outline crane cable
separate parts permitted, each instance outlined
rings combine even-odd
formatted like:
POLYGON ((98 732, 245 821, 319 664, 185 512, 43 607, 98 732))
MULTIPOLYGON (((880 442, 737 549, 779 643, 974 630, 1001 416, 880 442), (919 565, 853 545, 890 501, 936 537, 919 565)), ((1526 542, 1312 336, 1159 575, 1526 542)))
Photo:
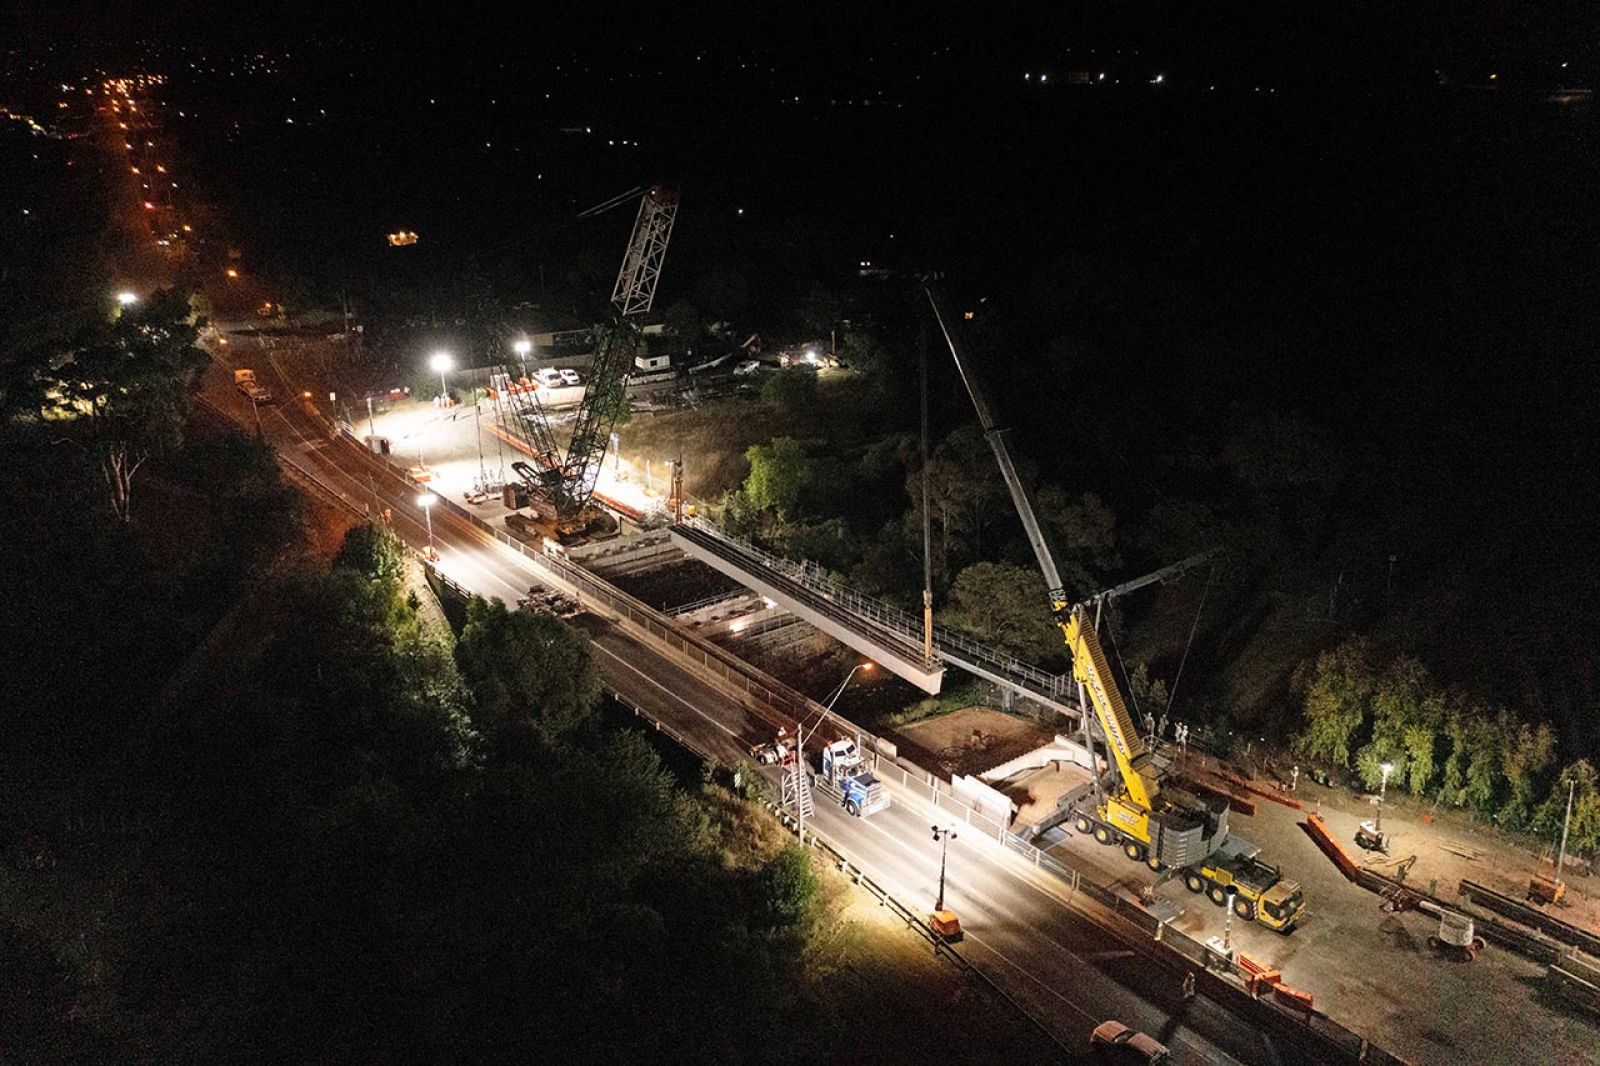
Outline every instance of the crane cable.
POLYGON ((1198 628, 1198 623, 1215 576, 1217 563, 1213 561, 1205 588, 1193 622, 1186 646, 1170 690, 1166 709, 1163 713, 1163 717, 1167 717, 1170 712, 1180 678, 1198 628))

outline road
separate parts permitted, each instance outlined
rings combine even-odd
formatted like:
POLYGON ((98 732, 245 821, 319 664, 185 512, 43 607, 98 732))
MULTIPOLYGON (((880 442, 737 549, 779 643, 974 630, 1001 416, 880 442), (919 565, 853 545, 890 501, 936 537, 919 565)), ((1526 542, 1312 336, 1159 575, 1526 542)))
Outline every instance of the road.
MULTIPOLYGON (((968 932, 961 950, 1071 1047, 1085 1049, 1088 1031, 1102 1020, 1115 1017, 1167 1042, 1178 1062, 1292 1062, 1312 1060, 1274 1045, 1255 1027, 1200 995, 1185 1006, 1180 993, 1181 974, 1146 960, 1147 944, 1117 938, 1066 897, 1067 887, 975 831, 958 837, 951 848, 947 895, 968 932)), ((261 430, 286 465, 356 507, 389 508, 395 530, 412 546, 426 547, 429 534, 414 491, 392 477, 369 475, 369 459, 353 444, 329 438, 328 427, 263 353, 237 339, 226 348, 212 347, 219 364, 208 373, 204 401, 247 426, 253 421, 248 402, 232 388, 230 365, 250 365, 282 402, 261 409, 261 430)), ((732 761, 771 730, 739 700, 606 619, 588 614, 579 620, 592 637, 597 666, 608 689, 732 761)), ((928 827, 948 815, 897 788, 892 807, 867 819, 852 818, 820 797, 813 827, 859 861, 866 873, 909 905, 930 907, 937 888, 938 854, 928 827)), ((514 603, 539 576, 532 564, 442 507, 434 514, 433 533, 444 574, 475 593, 514 603)))

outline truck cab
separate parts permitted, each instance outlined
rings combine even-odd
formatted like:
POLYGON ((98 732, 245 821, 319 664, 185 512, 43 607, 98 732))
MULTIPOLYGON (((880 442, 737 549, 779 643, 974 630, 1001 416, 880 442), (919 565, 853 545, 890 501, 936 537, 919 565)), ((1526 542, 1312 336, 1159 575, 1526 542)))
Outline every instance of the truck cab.
POLYGON ((1231 892, 1233 913, 1245 920, 1258 920, 1267 927, 1283 933, 1290 933, 1303 914, 1303 895, 1298 883, 1282 879, 1280 868, 1259 860, 1259 848, 1242 838, 1230 836, 1219 849, 1206 859, 1184 870, 1182 879, 1191 892, 1205 892, 1218 906, 1226 906, 1231 892))
POLYGON ((891 805, 888 791, 864 765, 860 752, 854 741, 845 738, 825 746, 822 751, 819 785, 824 791, 839 798, 841 804, 847 812, 859 817, 865 817, 891 805))

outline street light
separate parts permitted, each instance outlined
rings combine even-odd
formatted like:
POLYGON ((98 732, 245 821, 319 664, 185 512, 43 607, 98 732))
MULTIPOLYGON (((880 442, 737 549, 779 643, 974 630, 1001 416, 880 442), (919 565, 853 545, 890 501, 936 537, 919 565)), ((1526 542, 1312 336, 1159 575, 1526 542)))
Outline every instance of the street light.
POLYGON ((441 398, 448 404, 448 395, 445 374, 454 367, 452 356, 448 352, 441 350, 432 355, 429 362, 430 369, 440 374, 441 382, 441 398))
POLYGON ((832 709, 837 700, 842 694, 846 687, 857 671, 863 670, 872 671, 876 665, 870 661, 856 664, 834 692, 825 705, 828 710, 832 709))
POLYGON ((945 908, 945 895, 946 863, 949 840, 954 839, 959 835, 953 828, 942 828, 935 824, 932 828, 933 840, 942 844, 941 855, 941 865, 938 894, 935 911, 942 912, 945 908))
POLYGON ((519 358, 525 360, 532 350, 532 343, 526 339, 517 340, 513 345, 513 349, 519 358))
POLYGON ((138 295, 130 291, 123 290, 117 293, 116 298, 119 305, 123 307, 128 307, 140 301, 138 295))
POLYGON ((431 508, 437 502, 438 498, 434 493, 425 491, 417 496, 417 503, 425 512, 428 536, 428 553, 430 560, 437 560, 437 553, 434 546, 433 528, 431 521, 431 508))
POLYGON ((1381 777, 1380 793, 1375 828, 1381 832, 1381 821, 1387 782, 1394 768, 1392 763, 1387 761, 1380 764, 1381 777))

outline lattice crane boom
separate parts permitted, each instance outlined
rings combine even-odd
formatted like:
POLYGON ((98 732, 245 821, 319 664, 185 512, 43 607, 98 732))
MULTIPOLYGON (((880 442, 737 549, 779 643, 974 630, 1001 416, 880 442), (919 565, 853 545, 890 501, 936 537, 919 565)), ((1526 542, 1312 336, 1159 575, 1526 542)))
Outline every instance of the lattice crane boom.
POLYGON ((642 197, 626 256, 614 287, 612 302, 626 319, 647 313, 651 308, 678 208, 678 191, 668 186, 656 185, 647 190, 642 197))

